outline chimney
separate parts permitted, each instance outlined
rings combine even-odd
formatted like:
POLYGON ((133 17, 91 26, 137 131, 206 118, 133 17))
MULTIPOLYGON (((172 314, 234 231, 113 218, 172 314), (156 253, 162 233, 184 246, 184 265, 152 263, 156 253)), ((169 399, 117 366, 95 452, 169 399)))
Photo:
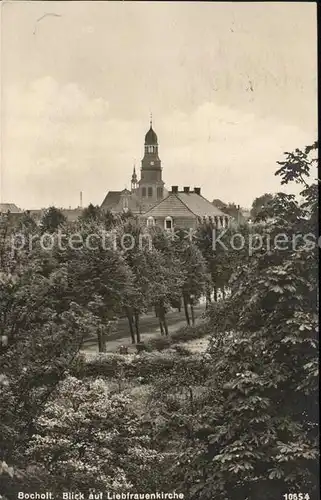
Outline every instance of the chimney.
POLYGON ((188 187, 190 186, 186 186, 183 188, 184 192, 185 193, 189 193, 190 188, 188 187))
POLYGON ((178 186, 172 186, 172 193, 178 193, 178 186))
POLYGON ((199 187, 194 187, 194 191, 196 195, 197 194, 200 195, 201 193, 201 188, 199 187))

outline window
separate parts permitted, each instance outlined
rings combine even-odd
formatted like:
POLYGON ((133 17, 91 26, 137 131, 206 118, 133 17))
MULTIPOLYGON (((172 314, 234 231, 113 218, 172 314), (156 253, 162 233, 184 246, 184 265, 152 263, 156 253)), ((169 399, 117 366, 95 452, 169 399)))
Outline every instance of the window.
POLYGON ((163 188, 161 187, 157 187, 157 197, 158 199, 162 199, 163 197, 163 188))
POLYGON ((153 188, 152 187, 148 187, 148 197, 152 197, 153 195, 153 188))
POLYGON ((172 230, 173 228, 173 219, 169 216, 168 215, 165 219, 164 224, 165 230, 172 230))
POLYGON ((126 212, 128 211, 128 199, 129 198, 125 197, 123 199, 123 211, 126 212))
POLYGON ((149 153, 153 153, 154 151, 154 147, 152 146, 148 146, 148 151, 149 153))
POLYGON ((143 187, 142 190, 142 197, 146 197, 146 187, 143 187))
POLYGON ((147 222, 147 226, 150 227, 155 225, 155 221, 153 217, 151 215, 149 218, 148 216, 147 222))

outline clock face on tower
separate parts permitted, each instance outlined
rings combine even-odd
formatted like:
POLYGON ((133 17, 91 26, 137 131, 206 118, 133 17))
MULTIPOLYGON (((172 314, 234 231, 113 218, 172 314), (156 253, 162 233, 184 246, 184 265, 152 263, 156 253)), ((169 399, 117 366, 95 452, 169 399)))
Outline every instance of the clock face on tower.
POLYGON ((154 161, 151 161, 150 164, 151 165, 153 166, 154 165, 154 161))

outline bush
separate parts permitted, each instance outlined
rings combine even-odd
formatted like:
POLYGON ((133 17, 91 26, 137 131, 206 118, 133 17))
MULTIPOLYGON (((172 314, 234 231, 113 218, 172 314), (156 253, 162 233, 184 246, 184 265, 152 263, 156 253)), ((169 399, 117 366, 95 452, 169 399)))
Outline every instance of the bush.
POLYGON ((210 330, 209 326, 207 322, 204 322, 194 327, 188 326, 182 327, 167 337, 162 336, 150 339, 146 341, 139 344, 138 352, 146 351, 147 352, 151 352, 155 350, 160 351, 167 349, 180 342, 185 342, 196 339, 201 338, 209 334, 210 330))
POLYGON ((88 377, 97 377, 116 378, 120 375, 126 379, 142 377, 150 378, 163 372, 174 366, 175 360, 175 356, 171 355, 164 355, 144 352, 140 355, 136 355, 130 358, 126 356, 111 353, 101 354, 83 363, 78 361, 71 371, 72 375, 80 379, 88 377))
POLYGON ((193 327, 189 326, 186 326, 179 329, 171 335, 171 339, 176 342, 175 343, 188 341, 200 338, 210 334, 210 328, 208 322, 203 322, 198 325, 193 327))
POLYGON ((128 363, 127 357, 123 355, 111 353, 101 353, 91 359, 87 360, 81 356, 79 360, 78 358, 72 367, 71 372, 72 375, 80 379, 88 377, 92 377, 101 376, 111 378, 120 373, 128 363))
POLYGON ((182 356, 190 356, 192 354, 190 350, 186 347, 178 344, 175 344, 172 346, 176 353, 182 356))
POLYGON ((36 421, 35 432, 29 441, 25 456, 33 463, 44 465, 51 474, 46 489, 51 489, 55 495, 69 488, 87 493, 91 490, 108 490, 114 493, 143 487, 156 489, 158 477, 153 472, 163 457, 154 449, 137 412, 132 398, 124 394, 111 394, 106 385, 105 381, 98 378, 92 381, 81 381, 69 376, 60 386, 55 399, 46 404, 42 416, 36 421))
POLYGON ((154 351, 152 350, 162 351, 170 347, 172 343, 171 337, 160 336, 160 337, 153 338, 146 342, 145 344, 147 348, 146 350, 149 352, 154 351))
POLYGON ((173 370, 178 371, 184 370, 188 364, 188 369, 192 368, 196 371, 202 370, 203 363, 201 357, 193 355, 189 352, 183 352, 180 345, 180 356, 177 356, 177 351, 162 353, 155 352, 151 353, 146 352, 130 357, 114 354, 100 354, 90 360, 78 362, 74 365, 74 369, 71 374, 79 379, 90 377, 102 377, 110 379, 119 379, 119 377, 126 380, 140 379, 140 383, 148 383, 156 378, 167 376, 169 372, 173 370))

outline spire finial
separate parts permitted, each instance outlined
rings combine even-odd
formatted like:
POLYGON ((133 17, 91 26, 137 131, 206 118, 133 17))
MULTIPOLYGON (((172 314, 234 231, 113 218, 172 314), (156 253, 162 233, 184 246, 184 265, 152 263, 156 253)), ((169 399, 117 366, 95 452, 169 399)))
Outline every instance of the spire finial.
POLYGON ((150 113, 150 128, 152 128, 152 113, 150 113))

